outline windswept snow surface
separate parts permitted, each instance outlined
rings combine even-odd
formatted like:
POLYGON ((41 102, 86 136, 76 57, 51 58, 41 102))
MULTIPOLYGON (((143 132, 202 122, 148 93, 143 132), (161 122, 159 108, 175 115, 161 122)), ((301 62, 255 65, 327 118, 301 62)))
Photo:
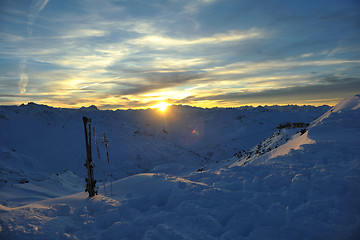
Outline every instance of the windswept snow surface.
MULTIPOLYGON (((113 111, 56 109, 32 104, 18 107, 0 107, 1 135, 0 239, 360 239, 360 107, 359 95, 343 101, 333 108, 297 107, 293 106, 228 109, 201 109, 177 106, 172 108, 166 117, 152 110, 132 111, 113 111), (109 149, 111 166, 115 180, 112 185, 113 195, 105 195, 102 183, 98 182, 100 194, 90 199, 82 190, 85 171, 83 166, 85 151, 81 119, 82 114, 91 117, 99 135, 106 130, 111 144, 109 149)), ((96 178, 101 176, 99 163, 95 168, 96 178)), ((109 183, 106 179, 106 189, 109 194, 109 183)), ((96 164, 96 155, 93 147, 93 158, 96 164)))

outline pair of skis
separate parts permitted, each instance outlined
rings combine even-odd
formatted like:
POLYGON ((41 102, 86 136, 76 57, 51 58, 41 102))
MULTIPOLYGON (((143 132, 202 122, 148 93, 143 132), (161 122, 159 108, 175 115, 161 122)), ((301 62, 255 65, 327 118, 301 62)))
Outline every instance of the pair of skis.
POLYGON ((86 150, 87 158, 85 164, 85 165, 87 169, 87 178, 85 179, 86 183, 85 193, 86 192, 88 192, 90 197, 97 195, 97 191, 95 186, 96 184, 96 180, 94 180, 94 176, 93 172, 94 164, 92 160, 91 141, 91 119, 89 119, 85 117, 83 117, 84 128, 85 132, 85 136, 86 150))

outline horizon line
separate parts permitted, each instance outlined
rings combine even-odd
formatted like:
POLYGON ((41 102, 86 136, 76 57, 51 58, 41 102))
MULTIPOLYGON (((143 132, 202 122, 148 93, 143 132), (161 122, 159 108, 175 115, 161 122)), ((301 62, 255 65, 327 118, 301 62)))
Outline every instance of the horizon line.
MULTIPOLYGON (((152 110, 157 108, 153 106, 141 107, 134 107, 112 108, 100 108, 102 107, 95 104, 86 105, 79 107, 73 107, 57 106, 31 101, 32 102, 25 103, 8 105, 4 104, 0 104, 1 107, 16 107, 27 106, 31 105, 44 106, 56 109, 71 109, 75 110, 97 108, 93 110, 107 111, 126 110, 152 110)), ((312 104, 303 104, 289 103, 285 104, 279 103, 277 104, 259 104, 255 105, 251 104, 247 104, 236 106, 214 106, 208 107, 204 106, 204 107, 186 104, 169 104, 169 107, 175 106, 176 107, 186 107, 204 109, 231 109, 251 107, 255 108, 262 107, 277 107, 275 106, 283 107, 290 106, 305 107, 309 106, 314 107, 322 107, 324 106, 333 107, 336 105, 325 104, 320 104, 316 105, 312 104)))

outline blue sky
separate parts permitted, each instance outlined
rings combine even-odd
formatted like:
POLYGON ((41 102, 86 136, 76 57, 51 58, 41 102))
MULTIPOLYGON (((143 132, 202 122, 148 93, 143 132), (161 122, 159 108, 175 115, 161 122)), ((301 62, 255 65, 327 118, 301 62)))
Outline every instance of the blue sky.
POLYGON ((300 104, 333 104, 344 98, 360 92, 360 2, 356 0, 271 0, 157 0, 97 0, 70 1, 64 0, 0 0, 0 105, 6 105, 33 102, 59 107, 80 107, 94 104, 103 109, 132 108, 146 108, 163 101, 173 104, 182 104, 204 107, 233 107, 245 105, 300 104))

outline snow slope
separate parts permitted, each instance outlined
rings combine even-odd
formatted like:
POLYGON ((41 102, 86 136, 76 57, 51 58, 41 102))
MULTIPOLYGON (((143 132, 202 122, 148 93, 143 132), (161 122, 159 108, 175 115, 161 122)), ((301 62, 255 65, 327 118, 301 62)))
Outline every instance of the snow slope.
MULTIPOLYGON (((23 146, 24 142, 13 136, 9 136, 10 131, 2 131, 2 173, 7 173, 8 183, 2 182, 2 190, 12 192, 12 196, 1 195, 0 216, 0 237, 6 239, 248 239, 360 239, 360 153, 359 96, 355 96, 340 103, 322 115, 320 109, 311 108, 281 107, 230 109, 202 109, 181 107, 173 108, 173 115, 158 125, 159 116, 150 111, 134 111, 112 112, 90 111, 100 129, 111 128, 108 134, 113 143, 125 137, 129 147, 139 145, 135 150, 150 162, 148 168, 154 168, 152 172, 134 174, 130 161, 120 167, 130 167, 126 178, 125 169, 113 184, 113 196, 105 196, 101 187, 98 196, 90 199, 85 192, 75 191, 82 166, 55 174, 51 170, 52 166, 36 168, 43 160, 36 161, 36 151, 23 146), (26 178, 30 182, 16 183, 22 177, 32 171, 41 173, 38 179, 26 178), (311 123, 308 127, 296 128, 286 123, 311 123), (163 156, 172 158, 165 160, 158 157, 161 148, 163 156), (19 198, 33 195, 38 198, 29 200, 19 198), (187 131, 198 130, 199 134, 187 135, 187 131), (58 188, 67 194, 56 193, 53 188, 58 188), (113 127, 128 124, 119 130, 113 127)), ((62 120, 50 121, 52 127, 42 126, 53 134, 60 134, 64 120, 75 123, 80 115, 77 110, 52 109, 48 111, 66 115, 62 120)), ((134 149, 127 149, 126 153, 113 149, 115 156, 134 155, 134 149)), ((13 122, 12 115, 2 108, 0 113, 13 122)), ((63 154, 71 157, 82 146, 63 154)), ((65 143, 59 140, 58 144, 63 152, 65 143)), ((26 116, 33 114, 40 106, 36 106, 26 116)), ((80 124, 71 128, 76 132, 80 124)), ((24 111, 15 106, 12 110, 24 111)), ((49 156, 55 149, 49 148, 49 156)), ((41 123, 36 130, 41 130, 41 123)))

